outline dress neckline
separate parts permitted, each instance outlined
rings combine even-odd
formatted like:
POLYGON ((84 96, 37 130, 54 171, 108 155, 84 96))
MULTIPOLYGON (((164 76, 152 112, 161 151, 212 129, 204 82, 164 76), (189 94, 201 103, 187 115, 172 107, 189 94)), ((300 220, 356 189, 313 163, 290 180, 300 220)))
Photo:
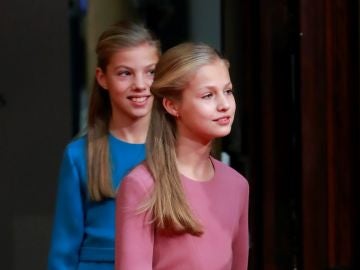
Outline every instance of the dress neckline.
POLYGON ((204 185, 214 183, 212 182, 216 182, 217 170, 214 158, 211 156, 209 156, 209 158, 214 170, 214 174, 213 175, 210 179, 203 181, 196 180, 184 175, 185 174, 179 173, 180 177, 188 182, 196 184, 204 185))

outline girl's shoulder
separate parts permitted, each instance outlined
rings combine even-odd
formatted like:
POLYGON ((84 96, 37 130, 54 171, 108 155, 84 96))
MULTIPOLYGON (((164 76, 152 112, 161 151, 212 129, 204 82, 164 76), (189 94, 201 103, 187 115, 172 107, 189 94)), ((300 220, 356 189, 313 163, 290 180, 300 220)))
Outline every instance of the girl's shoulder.
POLYGON ((66 156, 67 155, 72 157, 76 157, 80 156, 82 157, 85 155, 86 151, 86 144, 87 144, 85 135, 82 135, 84 136, 74 138, 67 144, 64 151, 66 156))
POLYGON ((75 149, 81 147, 79 148, 84 147, 85 147, 87 142, 87 136, 85 135, 81 135, 83 136, 78 136, 73 138, 67 145, 67 148, 73 148, 75 149))
POLYGON ((136 166, 131 170, 127 176, 127 177, 139 179, 144 179, 153 181, 153 179, 151 173, 146 164, 145 161, 136 166))
POLYGON ((145 162, 142 162, 131 170, 124 179, 123 182, 127 182, 131 181, 131 182, 139 184, 146 188, 148 188, 152 186, 154 181, 152 175, 147 166, 145 162))
POLYGON ((212 158, 213 163, 215 168, 216 174, 222 178, 232 182, 235 184, 239 185, 243 188, 247 189, 249 184, 247 180, 241 173, 237 171, 233 168, 226 164, 214 158, 212 158))

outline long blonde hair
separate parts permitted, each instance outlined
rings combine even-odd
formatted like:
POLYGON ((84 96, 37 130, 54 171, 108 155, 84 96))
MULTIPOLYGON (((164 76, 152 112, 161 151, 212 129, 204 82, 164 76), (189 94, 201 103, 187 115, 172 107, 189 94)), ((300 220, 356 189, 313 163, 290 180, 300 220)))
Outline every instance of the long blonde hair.
MULTIPOLYGON (((111 179, 111 174, 108 138, 109 124, 112 114, 109 94, 98 83, 96 79, 94 79, 93 89, 90 95, 89 108, 88 114, 87 151, 88 188, 90 199, 96 201, 100 201, 106 198, 113 198, 115 194, 111 179)), ((122 49, 138 46, 144 43, 148 43, 157 48, 160 55, 160 44, 153 34, 141 24, 127 21, 123 21, 111 26, 99 37, 96 49, 97 59, 97 66, 105 72, 108 64, 112 55, 122 49)))
POLYGON ((198 236, 202 234, 202 226, 193 216, 187 203, 176 164, 176 154, 175 150, 177 129, 174 117, 168 113, 163 106, 163 98, 175 100, 180 100, 182 95, 182 91, 189 82, 192 75, 201 67, 219 60, 227 62, 214 48, 202 43, 183 43, 170 49, 163 54, 157 65, 155 72, 155 78, 151 89, 154 99, 149 129, 146 143, 147 151, 146 163, 154 179, 154 187, 151 196, 142 209, 142 210, 151 212, 156 229, 168 234, 189 233, 198 236))

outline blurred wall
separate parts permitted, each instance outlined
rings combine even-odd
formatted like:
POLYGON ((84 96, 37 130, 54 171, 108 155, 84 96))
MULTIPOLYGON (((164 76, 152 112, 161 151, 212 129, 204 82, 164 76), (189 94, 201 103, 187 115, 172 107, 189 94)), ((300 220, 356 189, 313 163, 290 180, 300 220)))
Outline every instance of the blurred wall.
POLYGON ((189 15, 190 37, 192 41, 196 41, 205 42, 217 49, 221 51, 221 5, 220 0, 193 0, 189 2, 189 15))
POLYGON ((41 0, 25 1, 0 1, 0 37, 1 81, 0 94, 2 98, 0 109, 0 160, 1 220, 0 225, 2 245, 1 269, 23 269, 34 270, 45 269, 56 189, 58 168, 64 146, 71 136, 71 109, 69 73, 69 38, 67 1, 53 1, 41 0))

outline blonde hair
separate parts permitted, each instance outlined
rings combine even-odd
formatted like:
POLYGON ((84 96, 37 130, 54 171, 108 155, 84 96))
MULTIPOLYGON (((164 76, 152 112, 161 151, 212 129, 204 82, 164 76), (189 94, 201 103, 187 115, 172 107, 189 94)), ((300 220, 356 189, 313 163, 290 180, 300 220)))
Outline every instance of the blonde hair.
POLYGON ((193 216, 190 208, 187 203, 176 164, 176 154, 175 150, 177 129, 174 117, 167 112, 163 106, 163 98, 176 100, 180 100, 182 95, 182 91, 187 85, 193 74, 202 66, 221 60, 228 64, 228 63, 214 48, 202 43, 183 43, 170 49, 163 54, 157 65, 155 72, 155 78, 152 86, 151 91, 154 96, 154 100, 146 145, 147 149, 147 154, 146 163, 154 179, 154 187, 151 196, 142 209, 144 211, 150 211, 152 215, 155 228, 160 231, 167 234, 189 233, 198 236, 202 234, 202 226, 193 216))
MULTIPOLYGON (((113 198, 115 194, 111 179, 111 174, 109 148, 108 140, 109 124, 112 114, 109 94, 98 83, 96 79, 94 79, 93 89, 90 95, 89 108, 88 114, 87 153, 88 188, 90 199, 94 201, 100 201, 106 198, 113 198)), ((160 42, 155 38, 151 32, 142 25, 133 22, 123 21, 111 26, 105 31, 101 35, 98 40, 96 51, 97 55, 97 66, 105 72, 108 64, 112 55, 122 49, 138 46, 144 43, 148 43, 157 48, 160 55, 160 42)))

